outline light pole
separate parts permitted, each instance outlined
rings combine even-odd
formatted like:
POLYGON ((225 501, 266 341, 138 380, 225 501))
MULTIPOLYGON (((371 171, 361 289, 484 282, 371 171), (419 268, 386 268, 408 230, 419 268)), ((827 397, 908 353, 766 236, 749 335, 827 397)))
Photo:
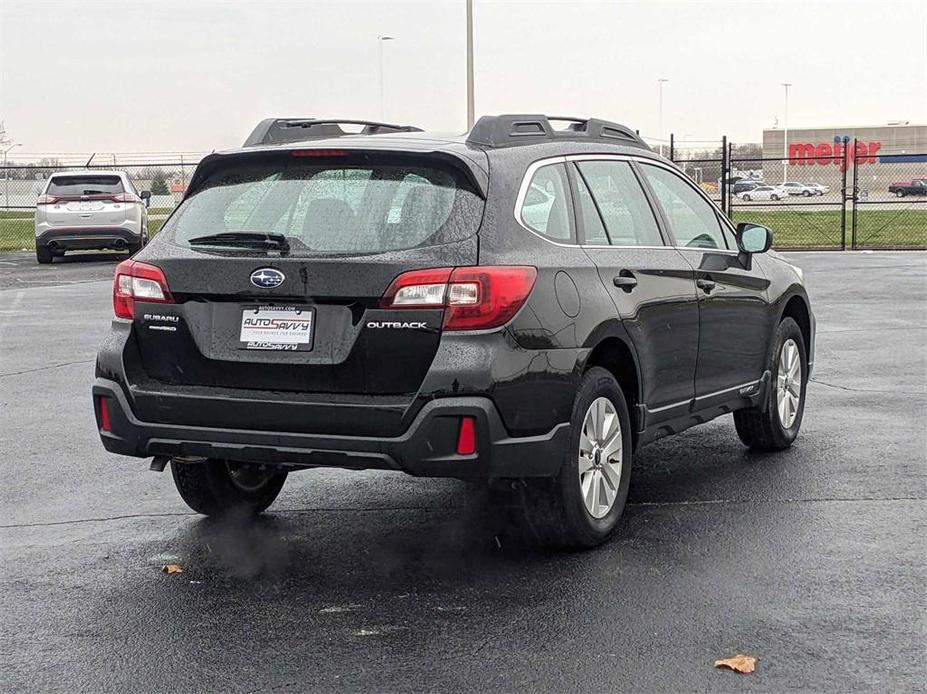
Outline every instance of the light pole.
POLYGON ((659 92, 659 127, 660 149, 660 154, 662 157, 663 151, 664 130, 663 121, 663 84, 669 81, 667 78, 658 78, 659 92))
POLYGON ((474 124, 475 118, 474 95, 474 78, 473 55, 473 4, 472 0, 467 0, 466 5, 466 49, 467 87, 467 131, 471 130, 474 124))
POLYGON ((21 143, 15 143, 6 148, 3 153, 4 181, 4 203, 6 208, 9 209, 9 171, 7 167, 7 155, 13 148, 21 146, 21 143))
POLYGON ((391 36, 378 36, 377 38, 379 49, 379 97, 380 115, 381 121, 384 117, 384 55, 383 46, 385 41, 392 41, 396 39, 391 36))
POLYGON ((785 95, 785 106, 784 129, 783 160, 783 184, 787 179, 788 151, 788 129, 789 107, 789 88, 793 85, 790 83, 780 83, 784 87, 785 95))

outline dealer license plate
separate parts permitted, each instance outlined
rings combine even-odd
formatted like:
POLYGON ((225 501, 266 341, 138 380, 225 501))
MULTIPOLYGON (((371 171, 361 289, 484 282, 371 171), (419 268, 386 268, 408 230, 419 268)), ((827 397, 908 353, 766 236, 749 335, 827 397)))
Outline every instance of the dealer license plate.
POLYGON ((302 351, 311 350, 314 327, 314 311, 310 308, 268 306, 243 309, 240 334, 240 346, 245 349, 264 350, 302 351))

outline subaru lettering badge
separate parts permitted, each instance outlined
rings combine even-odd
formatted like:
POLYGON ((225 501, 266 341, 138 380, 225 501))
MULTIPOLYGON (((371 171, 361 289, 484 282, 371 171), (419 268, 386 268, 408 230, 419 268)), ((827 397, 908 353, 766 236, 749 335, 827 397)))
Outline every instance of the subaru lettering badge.
POLYGON ((250 277, 251 283, 260 288, 274 288, 282 284, 285 280, 285 276, 281 271, 271 268, 261 268, 253 272, 250 277))

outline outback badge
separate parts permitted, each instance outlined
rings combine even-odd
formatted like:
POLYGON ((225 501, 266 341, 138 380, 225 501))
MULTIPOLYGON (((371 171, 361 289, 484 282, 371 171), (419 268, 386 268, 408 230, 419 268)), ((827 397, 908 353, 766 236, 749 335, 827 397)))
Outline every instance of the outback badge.
POLYGON ((252 284, 260 288, 273 288, 282 284, 285 280, 285 276, 281 271, 271 268, 261 268, 253 272, 250 276, 250 280, 252 284))

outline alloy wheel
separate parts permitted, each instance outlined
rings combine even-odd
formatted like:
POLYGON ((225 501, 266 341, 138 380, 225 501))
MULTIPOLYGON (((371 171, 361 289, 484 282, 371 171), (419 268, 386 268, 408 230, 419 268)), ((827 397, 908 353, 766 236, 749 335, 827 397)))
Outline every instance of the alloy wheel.
POLYGON ((787 339, 780 350, 777 379, 777 405, 780 422, 785 429, 791 428, 798 414, 801 397, 802 383, 801 362, 800 353, 796 342, 792 339, 787 339))
POLYGON ((599 397, 591 403, 585 415, 579 441, 578 460, 578 474, 581 493, 586 509, 593 518, 604 518, 612 508, 617 497, 621 476, 623 457, 623 445, 620 420, 616 408, 610 400, 604 397, 599 397))

